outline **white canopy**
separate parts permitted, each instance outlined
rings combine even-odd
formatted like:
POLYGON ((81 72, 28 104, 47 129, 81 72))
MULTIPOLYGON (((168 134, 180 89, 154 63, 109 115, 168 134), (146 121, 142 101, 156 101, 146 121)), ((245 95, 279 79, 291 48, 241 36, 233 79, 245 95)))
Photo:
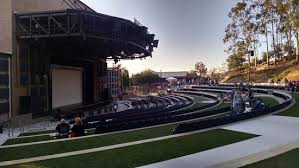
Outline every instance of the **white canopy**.
POLYGON ((173 77, 169 77, 165 79, 169 82, 177 82, 178 80, 178 79, 173 77))

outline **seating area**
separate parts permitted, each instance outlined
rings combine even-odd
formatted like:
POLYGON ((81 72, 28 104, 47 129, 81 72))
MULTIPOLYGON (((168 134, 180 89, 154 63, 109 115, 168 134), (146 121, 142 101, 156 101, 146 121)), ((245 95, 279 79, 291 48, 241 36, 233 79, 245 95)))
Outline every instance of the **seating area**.
POLYGON ((83 121, 84 123, 97 122, 109 120, 113 120, 119 118, 132 117, 145 116, 159 113, 163 112, 167 112, 172 110, 175 109, 179 109, 189 105, 193 103, 193 100, 189 101, 184 101, 177 98, 175 98, 179 96, 171 96, 160 97, 156 96, 150 96, 146 98, 141 99, 137 101, 133 101, 132 104, 133 108, 121 112, 104 114, 90 117, 88 117, 83 121))
MULTIPOLYGON (((275 106, 263 109, 259 109, 246 113, 242 113, 234 115, 228 115, 224 117, 214 119, 210 119, 196 122, 183 123, 177 126, 173 131, 174 134, 182 133, 187 132, 209 128, 233 123, 261 116, 272 113, 276 111, 281 110, 290 105, 293 101, 291 96, 285 93, 275 92, 274 91, 272 95, 283 99, 285 101, 284 102, 275 106)), ((254 91, 258 93, 268 94, 268 90, 262 89, 261 89, 255 89, 254 91)), ((227 87, 219 87, 216 89, 227 89, 227 87)), ((200 87, 196 87, 194 88, 198 88, 200 87)))
MULTIPOLYGON (((141 97, 131 100, 130 109, 125 111, 88 117, 83 121, 87 132, 86 136, 80 137, 60 139, 61 138, 54 139, 48 135, 54 132, 43 132, 23 137, 22 136, 10 139, 0 149, 3 152, 9 153, 10 157, 2 157, 3 161, 31 158, 38 156, 58 155, 63 158, 60 154, 69 155, 77 155, 76 151, 85 152, 81 154, 88 156, 93 154, 96 149, 100 152, 108 147, 112 147, 120 145, 127 149, 126 145, 130 145, 137 148, 137 145, 142 145, 143 150, 145 145, 150 143, 154 144, 166 141, 164 138, 175 141, 173 145, 177 144, 177 138, 184 140, 191 137, 192 142, 200 143, 195 145, 197 146, 204 142, 209 142, 210 138, 199 141, 196 136, 203 136, 210 132, 203 129, 212 128, 211 136, 218 135, 211 139, 217 139, 222 140, 215 131, 221 126, 250 119, 275 112, 284 108, 292 103, 292 95, 278 91, 270 91, 266 89, 255 88, 254 90, 258 96, 276 97, 284 101, 276 101, 280 104, 262 109, 236 115, 231 115, 231 110, 230 103, 226 103, 219 99, 219 93, 229 94, 232 91, 224 87, 219 87, 215 89, 204 88, 204 89, 194 87, 194 88, 177 91, 170 95, 141 97), (14 149, 21 149, 27 151, 32 151, 27 154, 19 153, 15 154, 14 149), (199 106, 193 106, 191 105, 200 102, 209 102, 199 106), (37 146, 41 148, 37 150, 32 150, 38 147, 37 146), (191 132, 186 134, 180 133, 191 132), (66 148, 61 147, 66 146, 66 148)), ((231 140, 233 132, 227 131, 224 136, 231 140)), ((254 138, 256 135, 247 134, 254 138)), ((167 159, 177 158, 174 156, 167 159)), ((199 152, 202 150, 197 150, 193 152, 199 152)), ((240 135, 239 131, 236 136, 240 135)), ((102 156, 102 154, 96 153, 102 156)))
POLYGON ((182 92, 177 92, 181 94, 177 94, 168 96, 159 97, 161 98, 171 100, 172 104, 164 108, 158 109, 148 112, 144 112, 132 115, 128 115, 120 117, 116 116, 112 120, 101 122, 98 120, 100 122, 87 123, 87 127, 90 128, 96 127, 96 133, 100 133, 130 129, 145 127, 163 124, 188 120, 219 114, 226 112, 230 110, 230 108, 223 108, 218 110, 208 111, 199 111, 216 105, 219 103, 217 96, 209 94, 197 93, 198 92, 185 93, 188 94, 193 94, 206 97, 213 98, 215 102, 200 107, 188 109, 181 109, 188 106, 193 103, 192 98, 188 96, 181 96, 182 92))

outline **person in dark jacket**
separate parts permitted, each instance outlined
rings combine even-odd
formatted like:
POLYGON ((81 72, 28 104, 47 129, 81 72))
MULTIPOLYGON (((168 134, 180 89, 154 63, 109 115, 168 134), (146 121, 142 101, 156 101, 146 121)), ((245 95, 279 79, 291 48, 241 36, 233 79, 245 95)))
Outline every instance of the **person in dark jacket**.
POLYGON ((57 125, 56 129, 58 132, 59 136, 67 136, 69 133, 70 128, 69 124, 65 123, 65 120, 63 119, 61 119, 61 123, 58 125, 57 125))
POLYGON ((76 117, 75 120, 75 124, 73 126, 71 131, 72 131, 71 135, 73 136, 71 137, 77 137, 86 135, 85 134, 85 129, 81 121, 81 118, 80 117, 76 117))

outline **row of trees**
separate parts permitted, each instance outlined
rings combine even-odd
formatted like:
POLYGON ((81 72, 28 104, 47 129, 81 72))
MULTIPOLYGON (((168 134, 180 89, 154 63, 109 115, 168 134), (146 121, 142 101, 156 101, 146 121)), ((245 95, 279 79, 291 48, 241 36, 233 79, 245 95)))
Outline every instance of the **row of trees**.
POLYGON ((160 80, 160 79, 159 75, 155 72, 149 69, 145 70, 139 73, 132 75, 131 79, 131 83, 134 85, 138 85, 147 84, 147 85, 161 81, 160 80))
POLYGON ((269 66, 271 56, 274 60, 275 65, 276 61, 282 59, 282 50, 289 57, 296 55, 296 60, 299 61, 298 39, 299 23, 299 0, 242 0, 235 5, 231 10, 228 15, 230 19, 230 22, 225 30, 225 36, 223 41, 227 46, 226 51, 229 55, 227 62, 229 69, 235 68, 243 65, 247 58, 250 63, 250 56, 247 51, 253 50, 258 54, 258 49, 262 43, 266 42, 266 51, 264 55, 264 59, 269 66), (261 41, 261 39, 265 39, 265 41, 261 41))
POLYGON ((119 64, 115 67, 120 71, 120 79, 119 77, 120 87, 123 91, 124 90, 130 86, 131 84, 134 85, 141 85, 145 84, 148 85, 154 83, 159 82, 160 79, 158 74, 155 72, 149 69, 143 71, 134 75, 130 78, 128 69, 119 64))
POLYGON ((215 80, 219 81, 224 77, 226 70, 226 64, 221 64, 223 65, 219 67, 215 67, 208 70, 203 62, 196 62, 196 64, 194 66, 194 70, 189 71, 188 76, 195 77, 208 77, 215 80))
MULTIPOLYGON (((139 73, 132 75, 131 79, 130 77, 129 79, 129 74, 128 70, 120 65, 118 65, 118 69, 122 70, 121 71, 121 82, 123 87, 128 87, 130 84, 135 85, 148 85, 154 83, 160 82, 161 79, 157 73, 149 69, 143 71, 139 73)), ((192 77, 206 77, 208 73, 208 70, 203 62, 196 62, 196 63, 194 66, 194 70, 191 70, 187 75, 187 76, 192 77)), ((208 76, 214 79, 220 79, 221 77, 221 73, 219 68, 213 68, 209 71, 209 75, 208 76)))

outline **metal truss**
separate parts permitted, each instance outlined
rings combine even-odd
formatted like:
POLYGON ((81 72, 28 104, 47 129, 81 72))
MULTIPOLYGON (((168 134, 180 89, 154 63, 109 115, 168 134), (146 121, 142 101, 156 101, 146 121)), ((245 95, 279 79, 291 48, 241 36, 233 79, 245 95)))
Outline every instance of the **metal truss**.
POLYGON ((16 19, 16 34, 18 39, 33 39, 44 38, 67 37, 76 36, 84 38, 82 39, 91 38, 95 38, 106 41, 128 46, 127 49, 117 54, 119 56, 111 56, 111 59, 134 58, 141 58, 151 56, 154 47, 157 47, 159 41, 154 39, 155 35, 148 32, 148 28, 139 24, 124 19, 87 11, 81 10, 68 9, 61 11, 35 12, 29 13, 18 13, 15 15, 16 19))

